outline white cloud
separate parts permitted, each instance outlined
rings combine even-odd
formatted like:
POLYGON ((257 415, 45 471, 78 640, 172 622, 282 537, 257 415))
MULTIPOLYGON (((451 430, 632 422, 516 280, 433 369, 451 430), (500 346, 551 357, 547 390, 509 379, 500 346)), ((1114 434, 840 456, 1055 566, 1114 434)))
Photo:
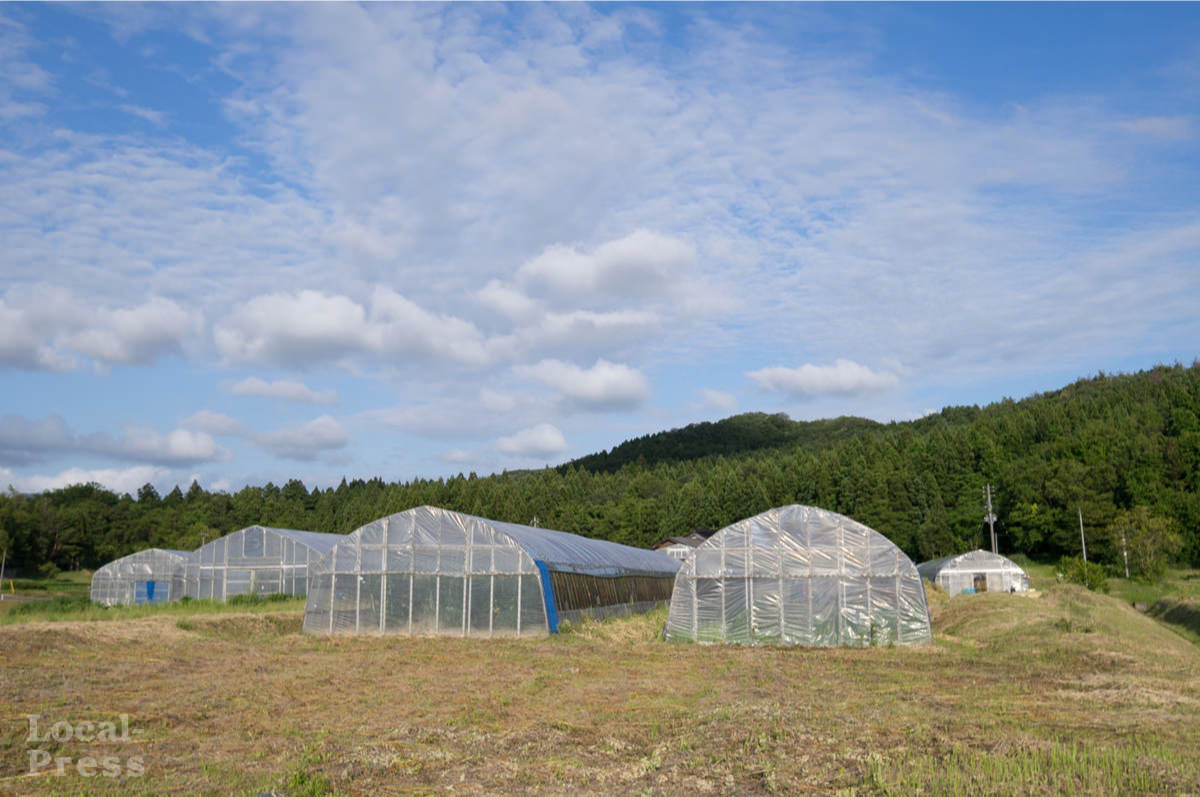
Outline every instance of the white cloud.
POLYGON ((185 310, 173 301, 155 295, 135 307, 113 309, 83 302, 65 290, 41 284, 11 289, 0 299, 0 365, 33 370, 65 371, 77 366, 76 354, 86 356, 98 365, 148 365, 164 355, 182 352, 184 344, 198 333, 202 323, 196 313, 185 310))
POLYGON ((549 312, 529 320, 530 324, 518 328, 509 334, 497 336, 488 341, 488 348, 496 357, 514 360, 537 353, 560 353, 578 356, 595 356, 632 343, 641 342, 662 326, 662 319, 653 311, 629 309, 604 312, 585 310, 549 312))
POLYGON ((226 414, 221 413, 206 409, 202 409, 182 421, 184 426, 214 435, 225 436, 252 436, 253 432, 246 424, 226 414))
POLYGON ((484 410, 494 413, 512 412, 519 404, 518 398, 511 394, 483 387, 480 392, 480 405, 484 410))
POLYGON ((601 410, 630 409, 644 402, 649 393, 649 384, 644 374, 626 365, 614 363, 599 359, 591 369, 584 369, 574 364, 552 359, 546 359, 534 365, 516 367, 514 371, 517 375, 538 381, 556 391, 573 404, 583 408, 601 410))
POLYGON ((527 321, 540 315, 542 311, 540 303, 532 299, 514 287, 505 284, 498 280, 492 280, 483 288, 476 292, 476 298, 484 305, 502 314, 515 322, 527 321))
POLYGON ((164 434, 150 428, 132 425, 126 426, 121 435, 113 436, 106 432, 79 434, 72 430, 60 415, 52 415, 40 420, 31 420, 17 414, 7 414, 0 418, 0 462, 22 465, 45 460, 53 456, 88 454, 124 460, 132 460, 167 465, 181 465, 229 459, 229 452, 218 445, 207 432, 176 428, 164 434))
POLYGON ((443 461, 451 464, 462 465, 472 463, 477 460, 477 456, 471 452, 461 449, 456 448, 443 453, 439 458, 443 461))
POLYGON ((540 255, 522 265, 516 273, 521 284, 536 287, 546 286, 555 289, 578 293, 601 291, 622 296, 642 296, 659 293, 676 286, 685 273, 696 263, 696 252, 691 246, 675 238, 639 228, 625 237, 602 244, 589 254, 572 247, 557 245, 548 248, 540 255))
POLYGON ((1186 117, 1173 117, 1158 116, 1154 117, 1145 117, 1126 121, 1118 122, 1116 126, 1123 131, 1133 134, 1170 141, 1186 141, 1191 139, 1194 133, 1192 121, 1186 117))
POLYGON ((245 423, 225 414, 205 409, 194 414, 183 421, 184 425, 210 434, 237 437, 245 440, 274 455, 292 460, 309 461, 321 458, 328 459, 336 451, 345 447, 349 441, 349 436, 340 422, 328 415, 322 415, 299 425, 264 431, 257 430, 245 423))
POLYGON ((237 307, 228 319, 216 326, 214 336, 219 351, 230 360, 243 362, 296 365, 343 357, 367 348, 367 332, 366 313, 363 307, 345 296, 329 296, 317 291, 303 290, 296 294, 272 294, 256 297, 237 307))
POLYGON ((806 364, 796 368, 778 366, 765 368, 746 374, 763 389, 783 392, 794 397, 807 397, 821 395, 853 395, 881 391, 895 387, 899 381, 895 374, 884 371, 873 371, 867 367, 846 359, 837 359, 834 364, 825 366, 806 364))
POLYGON ((556 427, 548 423, 543 423, 521 430, 510 436, 498 438, 495 443, 495 449, 504 454, 532 458, 561 453, 567 449, 567 443, 561 431, 556 427))
POLYGON ((726 412, 730 412, 736 409, 738 402, 736 397, 731 393, 709 389, 701 389, 701 395, 702 399, 701 404, 702 407, 726 412))
POLYGON ((164 112, 130 104, 123 104, 118 107, 122 111, 145 121, 158 128, 162 128, 166 126, 168 115, 164 112))
POLYGON ((52 475, 22 475, 0 468, 0 479, 21 493, 37 493, 78 484, 97 483, 114 492, 134 494, 145 484, 164 484, 171 478, 172 471, 163 467, 149 466, 136 466, 124 469, 84 469, 76 467, 69 468, 52 475))
POLYGON ((237 307, 227 320, 217 325, 214 336, 218 349, 229 361, 303 367, 329 360, 339 360, 356 355, 442 357, 461 363, 482 364, 487 360, 483 337, 471 322, 429 311, 388 288, 378 287, 373 292, 368 307, 346 297, 307 289, 294 294, 270 294, 257 297, 237 307))
POLYGON ((301 461, 312 460, 325 453, 345 447, 349 439, 345 429, 337 420, 327 415, 322 415, 297 427, 282 429, 261 433, 254 440, 264 449, 278 456, 301 461))
POLYGON ((338 404, 338 395, 336 390, 331 389, 316 391, 301 382, 289 380, 278 380, 269 382, 257 377, 249 377, 234 384, 231 389, 234 394, 241 395, 277 398, 322 405, 338 404))
POLYGON ((163 355, 180 351, 184 342, 199 331, 200 325, 195 314, 186 311, 173 301, 159 297, 152 297, 142 305, 128 309, 92 311, 93 325, 65 335, 61 339, 61 345, 103 364, 150 364, 163 355))
POLYGON ((140 427, 127 427, 123 439, 114 450, 102 445, 98 448, 98 453, 117 454, 126 459, 138 459, 153 462, 180 464, 205 462, 228 459, 230 454, 215 443, 210 434, 183 429, 175 429, 163 435, 152 429, 140 427))

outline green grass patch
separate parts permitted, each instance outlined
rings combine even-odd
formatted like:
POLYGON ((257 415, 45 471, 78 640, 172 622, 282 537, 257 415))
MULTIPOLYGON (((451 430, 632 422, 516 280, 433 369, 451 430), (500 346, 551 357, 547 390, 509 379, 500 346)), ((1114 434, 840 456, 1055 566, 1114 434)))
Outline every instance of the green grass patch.
POLYGON ((1196 761, 1176 750, 1151 741, 1137 740, 1109 746, 1084 745, 1075 740, 1046 741, 1017 733, 1012 733, 984 745, 953 743, 946 748, 892 756, 872 755, 868 759, 862 785, 889 795, 904 795, 922 792, 957 794, 1082 793, 1095 794, 1170 793, 1180 783, 1200 775, 1196 761))
POLYGON ((15 603, 0 615, 0 626, 39 621, 61 622, 80 621, 114 621, 156 616, 185 616, 227 613, 256 612, 271 612, 293 610, 303 611, 305 600, 303 596, 281 595, 264 596, 237 596, 224 603, 213 600, 187 600, 176 602, 108 607, 93 603, 85 598, 55 598, 50 600, 15 603))
POLYGON ((1149 609, 1149 614, 1159 620, 1168 624, 1191 641, 1200 644, 1200 600, 1193 600, 1164 598, 1155 602, 1149 609))

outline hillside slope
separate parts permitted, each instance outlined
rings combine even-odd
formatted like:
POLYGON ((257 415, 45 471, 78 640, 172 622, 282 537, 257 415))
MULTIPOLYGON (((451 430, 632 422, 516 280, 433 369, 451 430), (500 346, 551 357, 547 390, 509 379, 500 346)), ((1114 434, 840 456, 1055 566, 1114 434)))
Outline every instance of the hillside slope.
POLYGON ((728 457, 792 445, 815 450, 880 427, 878 422, 863 418, 845 417, 806 422, 793 421, 784 413, 770 414, 753 411, 714 422, 703 422, 628 440, 608 450, 576 459, 559 467, 560 472, 573 467, 592 472, 614 472, 627 465, 638 463, 648 466, 660 463, 670 463, 721 455, 728 457))
POLYGON ((161 496, 148 484, 134 500, 90 484, 34 495, 0 494, 0 540, 15 566, 31 568, 48 561, 66 568, 91 567, 146 546, 194 549, 200 542, 254 523, 344 533, 381 516, 425 503, 505 521, 528 523, 639 546, 698 527, 719 528, 772 507, 792 503, 811 504, 846 514, 884 533, 913 558, 925 559, 984 545, 983 485, 992 484, 1001 550, 1047 559, 1079 554, 1079 514, 1082 510, 1091 560, 1117 563, 1122 529, 1127 533, 1135 573, 1151 560, 1172 557, 1200 565, 1200 365, 1158 367, 1138 374, 1097 376, 1018 401, 1006 399, 984 407, 953 407, 916 421, 881 425, 853 418, 798 424, 779 416, 752 414, 628 442, 591 461, 586 458, 558 469, 389 483, 381 478, 344 482, 335 488, 309 490, 299 481, 248 487, 231 494, 207 491, 196 485, 161 496), (614 452, 633 461, 613 463, 614 452))

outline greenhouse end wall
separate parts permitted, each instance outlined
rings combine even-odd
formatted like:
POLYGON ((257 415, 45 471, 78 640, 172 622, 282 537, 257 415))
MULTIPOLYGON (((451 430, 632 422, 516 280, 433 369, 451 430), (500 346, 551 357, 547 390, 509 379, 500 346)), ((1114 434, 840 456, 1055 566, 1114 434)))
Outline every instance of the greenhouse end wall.
POLYGON ((586 612, 599 616, 636 611, 666 599, 673 582, 676 563, 654 553, 550 530, 499 522, 433 507, 420 507, 376 520, 355 531, 313 566, 303 628, 309 634, 351 633, 507 637, 539 636, 555 630, 560 619, 578 619, 586 612))
POLYGON ((179 593, 175 592, 179 569, 188 556, 187 552, 156 548, 137 552, 113 561, 99 568, 94 572, 90 587, 90 599, 94 602, 108 606, 166 602, 179 598, 179 593))
POLYGON ((818 508, 794 505, 774 509, 724 528, 699 547, 679 570, 664 635, 667 640, 708 643, 799 645, 814 646, 860 646, 927 643, 932 640, 923 584, 913 563, 901 550, 879 533, 847 517, 818 508))
POLYGON ((259 526, 251 526, 212 541, 188 555, 179 572, 178 594, 197 599, 211 599, 222 601, 240 594, 289 594, 302 596, 307 593, 309 566, 334 547, 344 536, 259 526))

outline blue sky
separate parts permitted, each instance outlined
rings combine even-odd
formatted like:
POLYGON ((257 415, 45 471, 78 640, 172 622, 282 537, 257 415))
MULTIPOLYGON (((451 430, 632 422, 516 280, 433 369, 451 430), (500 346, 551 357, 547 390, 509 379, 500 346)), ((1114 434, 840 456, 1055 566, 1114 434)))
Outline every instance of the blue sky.
POLYGON ((3 4, 0 23, 0 482, 30 492, 93 479, 118 491, 199 483, 219 490, 298 477, 313 487, 356 477, 394 480, 552 465, 652 431, 759 409, 805 419, 851 414, 889 421, 1051 389, 1098 371, 1129 371, 1200 356, 1200 7, 1193 4, 369 5, 3 4))

